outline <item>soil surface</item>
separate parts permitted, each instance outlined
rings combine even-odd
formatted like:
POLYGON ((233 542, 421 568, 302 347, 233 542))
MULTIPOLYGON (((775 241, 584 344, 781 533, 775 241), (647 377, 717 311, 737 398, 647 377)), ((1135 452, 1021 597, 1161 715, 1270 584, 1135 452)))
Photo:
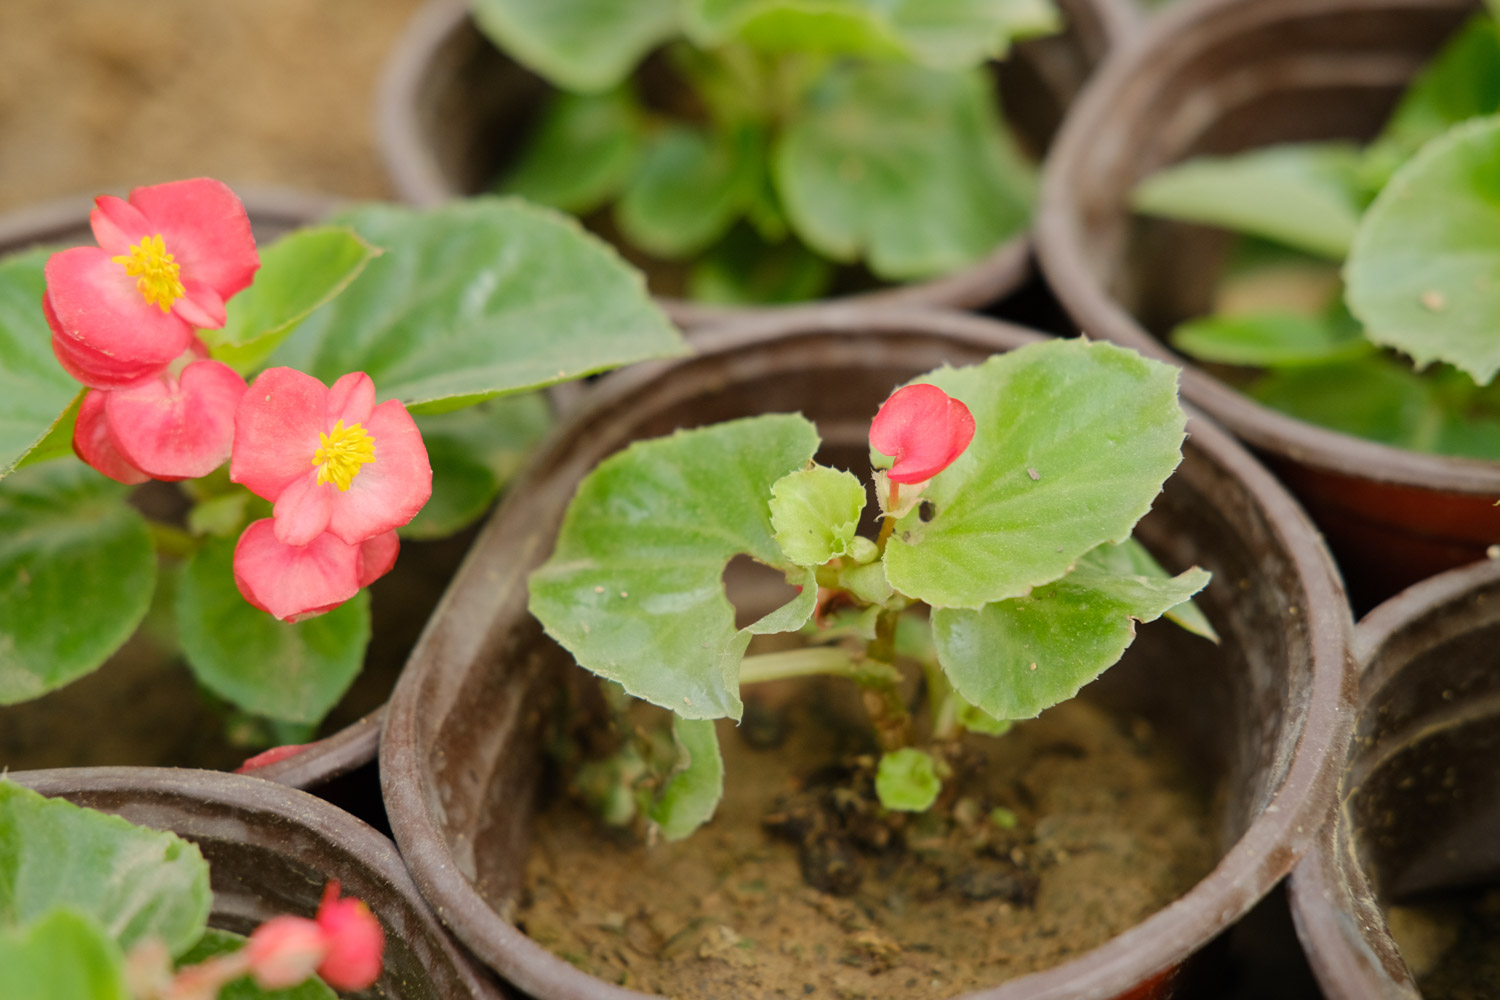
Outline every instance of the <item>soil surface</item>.
POLYGON ((766 744, 764 718, 720 729, 726 769, 726 795, 713 822, 683 843, 647 845, 607 832, 571 802, 556 802, 538 817, 521 903, 512 916, 531 937, 586 971, 634 989, 675 998, 730 997, 945 998, 1055 965, 1096 946, 1177 898, 1210 870, 1217 858, 1206 800, 1185 776, 1186 771, 1143 720, 1118 719, 1075 699, 997 739, 974 737, 965 748, 985 758, 944 822, 927 815, 879 827, 893 832, 887 845, 851 821, 844 836, 787 837, 787 814, 823 792, 807 770, 809 760, 858 760, 858 749, 827 720, 789 711, 782 717, 789 735, 775 747, 751 748, 746 736, 766 744), (806 883, 805 868, 827 873, 832 858, 853 875, 821 892, 806 883))
POLYGON ((1390 929, 1419 984, 1424 1000, 1491 1000, 1500 995, 1500 888, 1491 887, 1390 908, 1387 915, 1390 929))

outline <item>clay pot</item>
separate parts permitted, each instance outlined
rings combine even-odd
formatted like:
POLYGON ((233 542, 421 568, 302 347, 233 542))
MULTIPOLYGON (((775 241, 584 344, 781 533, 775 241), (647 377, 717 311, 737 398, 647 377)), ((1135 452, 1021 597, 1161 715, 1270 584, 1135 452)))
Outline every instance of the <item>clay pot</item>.
MULTIPOLYGON (((381 151, 396 191, 405 200, 424 206, 485 191, 518 149, 549 90, 548 84, 497 50, 475 27, 462 0, 431 0, 414 19, 390 57, 380 88, 377 111, 381 151)), ((1103 54, 1133 34, 1138 14, 1129 0, 1059 0, 1068 26, 1065 34, 1019 44, 998 70, 1004 106, 1027 151, 1037 156, 1047 148, 1065 110, 1103 54)), ((927 281, 852 294, 848 299, 882 305, 976 307, 1001 299, 1019 288, 1030 274, 1029 239, 1017 236, 963 271, 927 281)), ((684 326, 700 325, 750 311, 748 307, 715 306, 666 297, 661 301, 673 320, 684 326)))
POLYGON ((1354 647, 1362 668, 1359 716, 1334 818, 1290 880, 1293 915, 1312 966, 1329 1000, 1416 1000, 1421 994, 1389 931, 1383 910, 1390 904, 1424 892, 1491 884, 1500 873, 1500 675, 1495 652, 1500 642, 1500 562, 1483 562, 1434 577, 1385 602, 1358 624, 1354 647))
POLYGON ((382 923, 386 940, 384 968, 377 984, 357 995, 405 1000, 501 1000, 510 996, 451 939, 422 901, 392 844, 371 828, 312 795, 252 778, 209 771, 124 767, 43 770, 11 773, 8 778, 47 795, 120 816, 134 823, 177 834, 197 844, 210 866, 213 895, 210 925, 245 935, 265 920, 280 914, 313 915, 327 880, 338 879, 344 895, 363 899, 382 923))
MULTIPOLYGON (((549 696, 576 667, 528 614, 526 576, 548 556, 566 504, 583 476, 603 458, 635 439, 760 412, 799 410, 819 425, 830 461, 867 453, 868 420, 893 387, 944 362, 969 364, 1037 338, 1019 328, 961 315, 828 307, 727 325, 699 334, 696 356, 607 376, 535 457, 519 489, 489 522, 418 646, 392 698, 381 748, 381 776, 395 836, 424 894, 475 954, 525 991, 543 1000, 643 996, 588 976, 536 944, 499 913, 518 892, 546 759, 538 728, 549 696)), ((1216 802, 1217 867, 1182 898, 1105 944, 1063 965, 970 995, 973 999, 1168 997, 1178 982, 1178 965, 1229 926, 1287 872, 1328 811, 1346 740, 1354 684, 1347 648, 1350 615, 1330 559, 1292 499, 1228 436, 1197 415, 1190 420, 1185 460, 1136 532, 1170 569, 1200 563, 1216 580, 1198 599, 1224 640, 1215 648, 1172 627, 1146 626, 1125 658, 1085 692, 1109 708, 1143 716, 1196 763, 1216 802)))
MULTIPOLYGON (((1280 142, 1373 138, 1409 81, 1461 23, 1481 6, 1470 0, 1203 0, 1170 8, 1153 21, 1130 51, 1104 69, 1075 107, 1048 160, 1037 228, 1038 254, 1045 276, 1079 329, 1181 363, 1159 338, 1181 320, 1205 313, 1230 240, 1222 231, 1133 215, 1127 202, 1136 183, 1164 166, 1199 155, 1226 154, 1280 142)), ((1479 557, 1500 534, 1500 464, 1405 451, 1313 426, 1261 406, 1204 371, 1190 368, 1184 376, 1183 394, 1255 449, 1301 500, 1325 533, 1358 605, 1366 609, 1412 582, 1479 557)))

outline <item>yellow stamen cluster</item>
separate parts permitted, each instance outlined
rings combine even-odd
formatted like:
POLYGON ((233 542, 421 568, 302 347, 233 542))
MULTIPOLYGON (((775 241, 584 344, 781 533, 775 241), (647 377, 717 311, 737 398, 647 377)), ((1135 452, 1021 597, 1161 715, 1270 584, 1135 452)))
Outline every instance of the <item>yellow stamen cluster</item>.
POLYGON ((375 441, 363 427, 357 423, 345 429, 343 420, 338 420, 330 434, 320 433, 320 446, 313 457, 313 465, 318 467, 317 484, 333 482, 341 492, 347 491, 363 465, 375 461, 375 441))
POLYGON ((185 290, 179 279, 180 265, 175 262, 174 255, 167 252, 161 234, 156 234, 145 238, 130 247, 130 254, 111 257, 112 261, 124 266, 129 276, 137 277, 137 287, 148 304, 157 304, 164 314, 168 312, 176 299, 184 295, 185 290))

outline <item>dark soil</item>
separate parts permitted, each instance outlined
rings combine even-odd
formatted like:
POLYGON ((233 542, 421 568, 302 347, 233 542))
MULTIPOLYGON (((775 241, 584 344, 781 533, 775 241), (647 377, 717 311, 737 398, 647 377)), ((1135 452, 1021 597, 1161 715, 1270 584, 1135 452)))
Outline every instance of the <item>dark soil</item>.
POLYGON ((1500 887, 1463 892, 1391 908, 1388 914, 1389 926, 1417 980, 1424 1000, 1492 1000, 1500 995, 1500 887))

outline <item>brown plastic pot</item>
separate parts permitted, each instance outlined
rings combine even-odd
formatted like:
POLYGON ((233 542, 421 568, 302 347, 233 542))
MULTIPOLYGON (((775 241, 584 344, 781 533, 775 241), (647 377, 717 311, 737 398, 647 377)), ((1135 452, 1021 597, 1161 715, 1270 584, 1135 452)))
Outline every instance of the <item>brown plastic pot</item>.
MULTIPOLYGON (((1128 202, 1136 183, 1164 166, 1198 155, 1225 154, 1279 142, 1343 138, 1366 141, 1378 131, 1407 83, 1479 3, 1471 0, 1199 0, 1169 9, 1145 29, 1130 50, 1103 67, 1059 134, 1045 172, 1036 239, 1043 274, 1082 331, 1182 363, 1158 338, 1183 319, 1205 313, 1230 239, 1216 230, 1133 215, 1128 202)), ((1183 379, 1184 395, 1253 447, 1302 501, 1329 540, 1352 595, 1366 609, 1412 582, 1480 557, 1500 535, 1500 464, 1405 451, 1311 425, 1263 407, 1211 375, 1190 367, 1183 379)))
POLYGON ((209 771, 126 767, 17 771, 8 778, 44 794, 119 816, 137 824, 175 833, 197 844, 210 866, 213 895, 210 926, 243 934, 277 914, 313 915, 326 881, 337 878, 344 894, 364 900, 382 924, 386 941, 383 972, 376 984, 356 996, 397 1000, 503 1000, 511 995, 454 942, 424 904, 392 844, 370 827, 312 795, 257 779, 209 771))
MULTIPOLYGON (((948 313, 885 313, 842 306, 728 324, 698 335, 696 356, 607 376, 541 450, 505 505, 488 523, 418 646, 392 698, 380 754, 383 785, 394 834, 425 896, 479 958, 540 1000, 643 996, 588 976, 533 942, 498 912, 518 891, 546 754, 537 730, 548 698, 575 667, 527 612, 527 574, 548 556, 565 507, 582 477, 603 458, 635 439, 760 412, 799 410, 820 425, 827 462, 854 467, 866 456, 869 418, 893 387, 944 362, 969 364, 1036 339, 1028 330, 948 313)), ((1137 533, 1174 570, 1196 563, 1214 572, 1215 582, 1198 599, 1224 640, 1217 648, 1172 627, 1145 626, 1126 658, 1085 692, 1112 708, 1143 715, 1202 768, 1203 783, 1214 790, 1220 855, 1217 867, 1183 897, 1111 941, 1063 965, 969 995, 974 1000, 1184 996, 1181 964, 1227 928, 1288 871, 1329 810, 1352 716, 1353 670, 1346 648, 1352 624, 1331 560, 1295 503, 1250 456, 1211 423, 1193 416, 1183 462, 1137 533)))
MULTIPOLYGON (((515 154, 551 87, 500 52, 476 28, 462 0, 431 0, 419 12, 391 54, 380 87, 377 110, 380 150, 395 189, 403 199, 424 206, 484 191, 515 154)), ((1130 0, 1058 0, 1068 26, 1065 34, 1019 44, 998 70, 1006 114, 1030 152, 1046 150, 1076 92, 1107 51, 1132 35, 1139 15, 1130 0)), ((1029 240, 1022 235, 998 247, 984 259, 954 274, 921 282, 848 295, 846 301, 895 306, 978 307, 1016 291, 1030 274, 1029 240)), ((715 306, 666 297, 662 305, 681 326, 697 326, 753 311, 747 307, 715 306)))
POLYGON ((1354 649, 1362 667, 1360 710, 1335 816, 1290 880, 1293 915, 1310 962, 1329 1000, 1417 1000, 1421 994, 1388 929, 1383 908, 1419 893, 1490 884, 1500 875, 1500 643, 1500 562, 1488 561, 1445 573, 1408 589, 1377 608, 1357 625, 1354 649))

